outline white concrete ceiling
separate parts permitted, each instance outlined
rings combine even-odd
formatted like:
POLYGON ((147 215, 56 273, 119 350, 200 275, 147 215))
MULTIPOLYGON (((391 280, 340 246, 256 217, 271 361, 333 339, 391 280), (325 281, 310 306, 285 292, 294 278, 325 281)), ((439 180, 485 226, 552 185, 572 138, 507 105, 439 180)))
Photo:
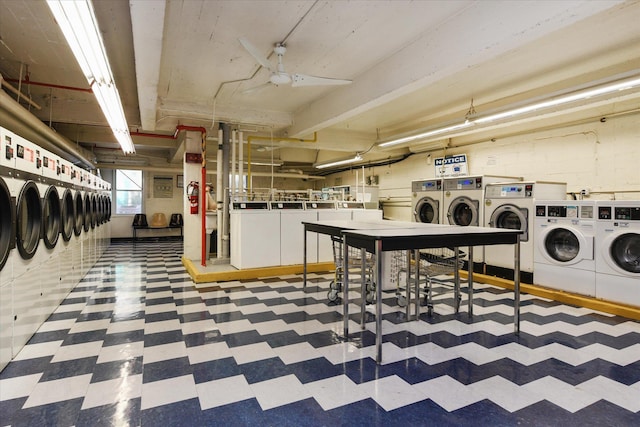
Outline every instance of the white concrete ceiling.
MULTIPOLYGON (((231 123, 249 135, 269 135, 308 138, 318 131, 318 143, 299 143, 314 154, 299 155, 300 164, 368 150, 379 140, 465 116, 472 99, 477 113, 628 72, 640 73, 640 1, 599 1, 297 1, 133 0, 93 2, 131 131, 172 134, 178 124, 200 126, 213 130, 220 121, 231 123), (251 92, 244 91, 269 81, 269 72, 258 64, 238 42, 244 36, 274 63, 273 45, 282 41, 287 46, 284 62, 287 72, 354 80, 349 86, 294 88, 280 85, 251 92)), ((43 0, 1 0, 0 5, 0 73, 17 88, 20 75, 49 86, 21 84, 21 89, 43 108, 31 112, 73 140, 99 153, 117 147, 91 93, 52 87, 56 85, 89 88, 43 0)), ((639 108, 640 90, 632 95, 570 113, 567 121, 639 108)), ((138 156, 174 160, 173 140, 134 135, 138 156)), ((373 160, 391 155, 374 147, 364 159, 373 160)), ((288 159, 300 152, 283 146, 278 154, 288 159)), ((412 147, 404 147, 392 153, 408 152, 412 147)), ((531 119, 531 128, 540 125, 531 119)))

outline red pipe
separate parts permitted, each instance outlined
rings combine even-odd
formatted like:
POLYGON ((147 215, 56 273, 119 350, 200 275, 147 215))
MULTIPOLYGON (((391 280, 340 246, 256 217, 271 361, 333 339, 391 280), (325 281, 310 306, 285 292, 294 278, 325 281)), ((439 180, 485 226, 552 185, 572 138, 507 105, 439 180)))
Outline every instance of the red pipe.
POLYGON ((31 81, 27 78, 26 78, 21 81, 17 79, 5 78, 4 80, 14 83, 20 83, 40 86, 60 89, 69 90, 79 91, 84 92, 93 93, 92 88, 83 88, 59 85, 41 82, 31 81))
POLYGON ((176 136, 172 135, 156 134, 143 132, 139 132, 135 131, 137 132, 130 132, 130 135, 133 136, 147 137, 156 138, 171 139, 175 140, 176 136))

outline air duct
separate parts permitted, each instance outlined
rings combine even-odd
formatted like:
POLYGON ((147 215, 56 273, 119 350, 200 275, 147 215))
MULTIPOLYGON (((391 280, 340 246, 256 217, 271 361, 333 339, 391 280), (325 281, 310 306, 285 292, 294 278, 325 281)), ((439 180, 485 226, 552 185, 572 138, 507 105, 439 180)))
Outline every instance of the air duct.
MULTIPOLYGON (((4 91, 0 90, 0 125, 8 129, 26 139, 59 156, 77 165, 85 167, 89 169, 95 169, 94 161, 94 156, 86 150, 78 146, 73 142, 67 138, 57 133, 35 116, 23 107, 4 91)), ((2 77, 0 74, 0 81, 2 77)))

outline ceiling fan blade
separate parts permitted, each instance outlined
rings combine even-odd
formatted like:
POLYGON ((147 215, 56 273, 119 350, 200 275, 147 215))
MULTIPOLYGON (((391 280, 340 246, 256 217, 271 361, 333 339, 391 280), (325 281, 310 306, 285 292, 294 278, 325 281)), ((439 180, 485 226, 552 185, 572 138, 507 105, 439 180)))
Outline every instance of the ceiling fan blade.
POLYGON ((269 82, 262 84, 248 88, 240 92, 241 95, 255 93, 263 90, 267 88, 268 87, 272 86, 272 82, 269 82))
POLYGON ((353 83, 351 80, 337 79, 322 77, 313 76, 301 74, 291 74, 292 82, 291 87, 316 86, 326 86, 345 85, 353 83))
POLYGON ((277 71, 274 67, 264 55, 252 44, 245 38, 241 36, 238 40, 249 54, 262 66, 266 68, 273 73, 277 71))

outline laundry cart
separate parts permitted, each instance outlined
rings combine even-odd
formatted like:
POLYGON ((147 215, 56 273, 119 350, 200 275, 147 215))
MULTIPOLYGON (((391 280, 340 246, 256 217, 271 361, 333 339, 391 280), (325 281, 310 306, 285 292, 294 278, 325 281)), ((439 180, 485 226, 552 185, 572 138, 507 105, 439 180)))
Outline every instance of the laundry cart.
POLYGON ((330 288, 327 295, 329 302, 339 302, 343 284, 345 268, 349 268, 350 284, 357 285, 361 285, 364 276, 366 286, 365 291, 365 298, 367 303, 373 302, 375 295, 375 284, 373 279, 375 260, 374 256, 361 249, 357 248, 349 247, 348 262, 345 266, 343 241, 341 237, 331 236, 335 268, 334 278, 330 284, 330 288))
POLYGON ((453 291, 455 313, 459 311, 461 296, 459 286, 459 271, 462 267, 465 253, 457 248, 446 248, 425 249, 418 251, 393 251, 392 269, 395 273, 397 288, 396 293, 398 305, 402 307, 407 307, 407 315, 409 315, 409 302, 414 297, 416 302, 415 310, 418 317, 419 307, 418 299, 423 296, 429 315, 433 315, 434 296, 453 291), (417 285, 418 295, 414 294, 417 285))

